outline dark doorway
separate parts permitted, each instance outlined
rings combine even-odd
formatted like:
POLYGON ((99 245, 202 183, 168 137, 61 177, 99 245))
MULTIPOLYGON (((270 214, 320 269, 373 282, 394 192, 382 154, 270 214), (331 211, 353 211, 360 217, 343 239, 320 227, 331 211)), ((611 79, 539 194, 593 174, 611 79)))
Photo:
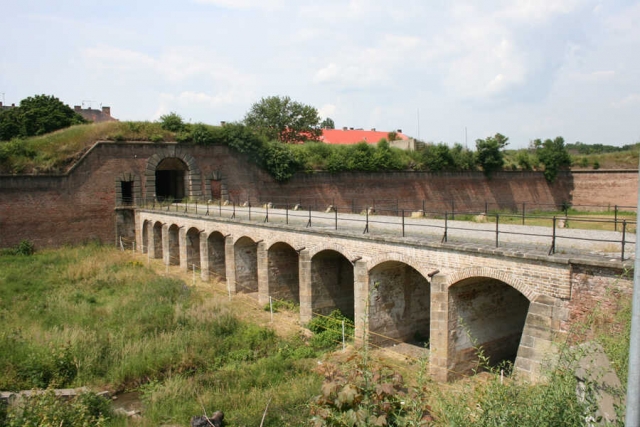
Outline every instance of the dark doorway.
POLYGON ((218 180, 211 180, 210 184, 211 188, 211 199, 214 200, 220 200, 222 196, 222 182, 218 180))
POLYGON ((133 181, 121 181, 121 186, 122 204, 126 206, 134 204, 133 203, 133 181))
POLYGON ((164 158, 158 165, 155 172, 156 178, 156 196, 158 201, 181 201, 185 196, 185 172, 188 170, 186 164, 179 159, 175 158, 164 158))

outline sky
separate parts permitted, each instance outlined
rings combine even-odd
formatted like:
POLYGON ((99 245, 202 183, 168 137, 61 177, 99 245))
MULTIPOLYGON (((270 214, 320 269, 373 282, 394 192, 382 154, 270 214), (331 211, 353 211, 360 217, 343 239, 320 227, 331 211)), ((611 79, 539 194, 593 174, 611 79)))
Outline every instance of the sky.
POLYGON ((96 108, 110 105, 112 115, 121 120, 156 120, 162 115, 174 111, 190 122, 219 123, 241 121, 252 104, 267 96, 290 96, 293 100, 316 107, 323 118, 331 117, 337 126, 402 132, 425 141, 455 143, 475 147, 475 140, 500 133, 509 137, 509 148, 524 148, 534 139, 563 136, 567 143, 623 145, 640 142, 640 1, 612 0, 210 0, 96 1, 2 0, 0 19, 0 99, 7 105, 37 94, 54 95, 67 104, 96 108))

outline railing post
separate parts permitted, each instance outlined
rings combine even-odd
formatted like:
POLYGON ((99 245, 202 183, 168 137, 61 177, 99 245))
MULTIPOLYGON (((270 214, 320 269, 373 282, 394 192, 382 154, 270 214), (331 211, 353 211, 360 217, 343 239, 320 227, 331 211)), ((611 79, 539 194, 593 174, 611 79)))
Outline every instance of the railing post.
POLYGON ((526 213, 525 215, 526 209, 526 205, 524 201, 522 204, 522 225, 525 225, 525 221, 526 213))
POLYGON ((615 205, 614 208, 614 231, 617 231, 618 215, 618 205, 615 205))
POLYGON ((222 208, 221 210, 222 204, 222 198, 220 198, 219 201, 219 215, 221 218, 222 214, 222 208))
POLYGON ((195 213, 197 216, 198 212, 198 207, 197 200, 196 198, 195 205, 195 213))
POLYGON ((500 215, 498 214, 496 214, 496 230, 495 243, 496 247, 499 247, 499 219, 500 215))
POLYGON ((625 252, 626 236, 626 219, 623 219, 622 224, 622 232, 621 251, 621 261, 624 261, 625 252))
POLYGON ((248 220, 251 221, 251 204, 249 200, 248 205, 248 220))
POLYGON ((235 201, 233 201, 233 210, 232 214, 231 219, 235 219, 236 215, 236 210, 235 201))
POLYGON ((334 210, 335 226, 335 230, 338 230, 338 210, 337 206, 334 205, 334 210))
POLYGON ((286 225, 288 225, 289 224, 288 219, 288 214, 289 210, 288 203, 287 201, 285 214, 286 216, 286 225))
POLYGON ((423 217, 426 216, 426 206, 424 198, 422 201, 422 215, 423 217))
POLYGON ((402 211, 402 237, 405 237, 405 212, 403 208, 402 211))
POLYGON ((365 234, 369 232, 369 208, 367 207, 365 207, 366 219, 366 223, 365 228, 363 232, 363 234, 365 234))
POLYGON ((308 222, 306 226, 307 227, 311 227, 312 222, 311 209, 311 205, 309 205, 308 210, 308 222))
POLYGON ((556 239, 556 216, 553 217, 552 234, 552 241, 551 246, 549 251, 549 255, 553 254, 555 253, 556 239))
POLYGON ((445 219, 444 234, 442 240, 442 242, 446 243, 448 238, 448 214, 446 211, 445 214, 444 221, 445 219))
POLYGON ((268 204, 264 206, 266 206, 266 213, 265 218, 263 222, 266 223, 270 222, 269 221, 269 208, 268 204))
POLYGON ((209 215, 209 200, 207 200, 206 205, 207 206, 206 215, 209 215))

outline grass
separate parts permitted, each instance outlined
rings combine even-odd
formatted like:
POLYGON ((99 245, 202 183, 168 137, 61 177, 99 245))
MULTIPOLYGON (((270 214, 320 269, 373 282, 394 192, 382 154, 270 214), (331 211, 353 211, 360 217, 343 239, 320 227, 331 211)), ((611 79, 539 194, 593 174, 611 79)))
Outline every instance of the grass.
POLYGON ((160 123, 144 122, 103 122, 105 123, 77 125, 44 135, 21 140, 17 139, 7 142, 0 142, 0 173, 19 174, 42 174, 63 173, 76 161, 98 140, 127 141, 175 141, 175 134, 162 129, 160 123))
MULTIPOLYGON (((306 402, 318 391, 320 380, 311 370, 316 352, 297 336, 280 337, 271 329, 241 320, 227 301, 214 298, 205 290, 188 287, 182 281, 160 276, 127 254, 103 246, 89 246, 42 251, 31 256, 0 255, 0 390, 30 389, 36 387, 63 387, 90 386, 96 389, 140 390, 146 405, 142 425, 154 426, 166 423, 186 426, 191 416, 201 414, 203 406, 209 413, 222 409, 230 425, 259 425, 267 401, 273 399, 264 426, 303 425, 307 415, 306 402)), ((122 419, 112 419, 108 425, 125 425, 122 419)))

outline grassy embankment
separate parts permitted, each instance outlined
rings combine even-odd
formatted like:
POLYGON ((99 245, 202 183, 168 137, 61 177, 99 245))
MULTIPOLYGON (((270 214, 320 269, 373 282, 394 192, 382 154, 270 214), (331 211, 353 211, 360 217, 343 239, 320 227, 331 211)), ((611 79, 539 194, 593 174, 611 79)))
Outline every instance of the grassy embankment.
MULTIPOLYGON (((257 311, 255 307, 239 307, 240 297, 229 303, 223 294, 212 294, 211 289, 196 289, 185 285, 182 281, 160 276, 127 253, 122 253, 106 247, 87 246, 44 251, 31 256, 0 255, 0 391, 50 387, 90 386, 95 389, 140 390, 145 404, 144 418, 140 425, 156 426, 165 423, 186 426, 191 416, 223 409, 230 425, 259 425, 266 404, 271 399, 265 426, 303 425, 307 415, 306 403, 318 391, 320 380, 311 370, 316 352, 295 335, 278 336, 273 329, 243 320, 235 313, 257 311)), ((125 420, 115 419, 106 425, 124 425, 125 420)))

